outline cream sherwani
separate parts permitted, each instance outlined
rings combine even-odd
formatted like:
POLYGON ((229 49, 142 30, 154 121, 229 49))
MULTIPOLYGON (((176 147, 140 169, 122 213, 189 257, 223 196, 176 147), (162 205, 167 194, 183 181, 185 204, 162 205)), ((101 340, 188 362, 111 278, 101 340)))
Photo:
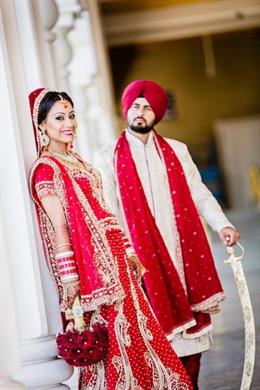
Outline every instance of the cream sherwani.
MULTIPOLYGON (((126 131, 126 137, 129 143, 132 155, 150 208, 174 264, 185 289, 185 282, 183 270, 183 264, 179 234, 177 230, 174 212, 165 167, 157 151, 154 140, 154 133, 150 132, 147 143, 145 145, 128 131, 126 131)), ((211 193, 202 182, 200 175, 191 157, 185 144, 175 140, 167 139, 166 140, 175 152, 183 168, 192 197, 199 213, 206 221, 212 229, 218 232, 223 228, 229 226, 233 226, 225 216, 221 208, 211 193)), ((113 162, 114 151, 116 143, 101 151, 96 157, 95 161, 95 165, 102 175, 102 179, 105 198, 112 211, 117 217, 119 222, 129 237, 129 235, 120 201, 119 190, 117 184, 113 162)), ((184 339, 182 333, 174 336, 171 340, 174 349, 178 356, 184 356, 206 351, 209 347, 209 334, 205 334, 200 337, 193 339, 184 339)))

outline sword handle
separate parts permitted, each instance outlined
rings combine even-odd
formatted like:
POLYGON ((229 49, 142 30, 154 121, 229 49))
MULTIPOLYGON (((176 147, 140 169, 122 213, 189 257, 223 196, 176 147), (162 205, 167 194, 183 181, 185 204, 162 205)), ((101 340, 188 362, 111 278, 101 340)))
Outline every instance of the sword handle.
POLYGON ((236 261, 242 260, 244 256, 244 247, 238 242, 237 241, 236 245, 240 250, 241 252, 239 256, 237 255, 236 254, 233 246, 227 246, 226 249, 229 256, 229 258, 225 260, 224 259, 224 263, 228 263, 236 261))

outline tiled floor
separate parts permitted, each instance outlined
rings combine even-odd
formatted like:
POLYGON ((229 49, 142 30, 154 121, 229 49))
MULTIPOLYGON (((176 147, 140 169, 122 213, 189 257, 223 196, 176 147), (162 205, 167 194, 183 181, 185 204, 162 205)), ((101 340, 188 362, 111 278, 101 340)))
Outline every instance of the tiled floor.
MULTIPOLYGON (((212 245, 218 271, 227 297, 226 301, 222 303, 222 312, 214 317, 214 343, 210 351, 203 354, 200 381, 200 390, 239 390, 242 376, 244 357, 244 328, 240 305, 233 275, 230 266, 223 263, 227 256, 226 251, 219 242, 217 236, 213 236, 212 245)), ((233 224, 239 228, 241 232, 241 242, 245 249, 245 253, 243 265, 247 280, 253 305, 256 327, 256 334, 257 346, 255 367, 251 390, 260 390, 260 213, 255 210, 250 211, 236 212, 229 213, 229 216, 233 224)))

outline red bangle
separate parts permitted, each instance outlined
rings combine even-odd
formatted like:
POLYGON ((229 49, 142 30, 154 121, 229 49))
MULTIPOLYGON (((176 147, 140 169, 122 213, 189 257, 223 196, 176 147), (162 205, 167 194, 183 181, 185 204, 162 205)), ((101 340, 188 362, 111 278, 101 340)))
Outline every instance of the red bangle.
POLYGON ((55 259, 56 257, 57 266, 59 274, 59 275, 62 281, 78 278, 77 271, 77 269, 74 257, 74 253, 71 251, 66 251, 68 252, 63 252, 56 254, 55 259))

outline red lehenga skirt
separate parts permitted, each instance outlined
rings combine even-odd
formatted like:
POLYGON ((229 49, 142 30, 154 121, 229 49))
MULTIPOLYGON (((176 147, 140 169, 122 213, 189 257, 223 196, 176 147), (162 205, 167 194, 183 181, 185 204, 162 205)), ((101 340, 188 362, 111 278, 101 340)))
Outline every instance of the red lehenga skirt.
POLYGON ((126 295, 123 301, 114 305, 101 307, 100 315, 108 322, 109 342, 109 352, 105 361, 85 368, 80 368, 79 385, 79 390, 158 390, 168 389, 175 390, 185 390, 193 388, 184 368, 164 335, 151 311, 149 304, 132 271, 129 267, 122 242, 122 232, 118 230, 107 231, 107 237, 113 254, 118 261, 120 279, 126 295))
MULTIPOLYGON (((44 195, 58 195, 63 203, 69 217, 71 232, 76 231, 80 233, 78 237, 74 232, 71 237, 74 254, 80 254, 84 246, 76 247, 79 239, 88 241, 86 226, 85 215, 82 210, 92 216, 96 225, 103 223, 102 233, 104 230, 106 244, 109 248, 114 265, 123 290, 122 297, 115 300, 116 304, 101 305, 98 314, 86 311, 85 317, 86 323, 90 322, 93 315, 100 315, 107 322, 109 337, 109 351, 106 360, 88 367, 80 368, 79 383, 79 390, 187 390, 193 388, 184 368, 171 347, 153 314, 148 302, 131 269, 127 258, 124 243, 125 236, 117 224, 110 224, 109 221, 115 219, 104 203, 100 176, 86 163, 86 170, 65 168, 53 158, 43 157, 36 161, 31 176, 31 185, 33 198, 38 206, 38 213, 47 261, 50 269, 56 265, 51 256, 52 232, 50 225, 40 205, 40 198, 44 195)), ((92 228, 91 221, 88 221, 88 229, 92 228)))

